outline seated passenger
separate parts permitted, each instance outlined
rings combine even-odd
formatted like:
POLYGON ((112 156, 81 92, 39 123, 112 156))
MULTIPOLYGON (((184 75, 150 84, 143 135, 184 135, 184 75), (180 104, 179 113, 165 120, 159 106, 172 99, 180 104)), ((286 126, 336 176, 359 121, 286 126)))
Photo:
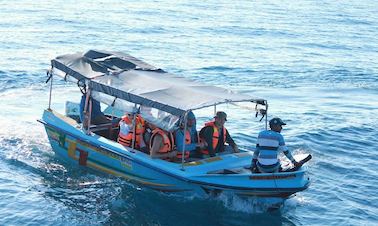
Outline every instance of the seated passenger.
POLYGON ((150 148, 150 157, 153 158, 158 158, 166 160, 174 161, 176 158, 177 152, 174 148, 174 141, 172 133, 168 132, 156 127, 155 125, 151 124, 150 125, 150 126, 152 130, 153 128, 151 137, 149 142, 150 148))
POLYGON ((145 121, 144 132, 142 136, 145 147, 141 147, 141 151, 147 154, 150 154, 149 148, 150 146, 150 139, 152 135, 152 131, 154 127, 147 121, 145 121))
POLYGON ((214 120, 209 122, 205 123, 205 126, 201 129, 200 134, 200 139, 208 144, 206 148, 202 150, 202 154, 206 156, 215 157, 216 153, 239 152, 238 148, 236 144, 224 126, 224 124, 227 120, 227 114, 222 111, 218 111, 214 117, 214 120), (232 148, 232 150, 225 150, 225 143, 228 143, 232 148))
POLYGON ((269 121, 269 125, 271 130, 265 130, 260 132, 257 139, 256 149, 254 153, 251 167, 252 171, 256 172, 256 166, 259 172, 266 173, 278 172, 280 167, 280 162, 278 158, 278 152, 282 151, 294 165, 297 168, 298 164, 285 144, 284 138, 280 133, 282 129, 282 125, 287 125, 279 118, 274 118, 269 121))
POLYGON ((184 135, 184 127, 183 123, 180 124, 180 128, 179 129, 175 131, 175 139, 178 153, 176 158, 181 159, 182 157, 182 152, 184 147, 183 140, 184 136, 185 136, 185 154, 184 158, 186 159, 190 157, 197 157, 197 152, 200 148, 204 148, 206 143, 204 142, 200 143, 199 144, 197 131, 195 125, 196 127, 196 121, 194 113, 191 110, 188 114, 187 119, 187 124, 186 128, 185 135, 184 135))
POLYGON ((119 123, 120 130, 119 132, 118 139, 117 141, 121 144, 128 147, 132 147, 133 140, 134 136, 135 138, 134 148, 136 149, 140 149, 144 147, 145 147, 144 141, 143 139, 143 135, 145 128, 145 123, 142 117, 138 114, 135 118, 135 137, 134 135, 134 130, 133 123, 134 115, 130 113, 128 113, 124 115, 119 123))
MULTIPOLYGON (((97 125, 106 123, 110 123, 112 121, 105 116, 101 110, 100 102, 90 97, 88 104, 87 111, 88 116, 89 114, 89 105, 91 102, 92 106, 90 123, 93 125, 97 125)), ((86 94, 83 94, 81 98, 80 105, 80 119, 83 124, 84 122, 84 111, 86 96, 86 94)))

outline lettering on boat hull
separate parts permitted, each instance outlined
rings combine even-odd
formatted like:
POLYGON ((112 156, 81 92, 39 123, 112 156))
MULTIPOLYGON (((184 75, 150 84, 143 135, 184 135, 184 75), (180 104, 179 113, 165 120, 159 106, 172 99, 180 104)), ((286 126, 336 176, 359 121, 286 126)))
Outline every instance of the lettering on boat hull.
POLYGON ((288 179, 293 178, 293 179, 297 176, 294 174, 290 174, 292 175, 275 175, 259 176, 250 176, 249 179, 252 180, 267 180, 284 179, 288 179))

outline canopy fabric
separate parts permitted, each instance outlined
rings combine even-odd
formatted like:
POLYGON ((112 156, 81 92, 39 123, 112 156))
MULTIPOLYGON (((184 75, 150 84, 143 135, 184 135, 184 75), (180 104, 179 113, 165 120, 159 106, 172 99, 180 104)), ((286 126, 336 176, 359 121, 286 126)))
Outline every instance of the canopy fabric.
POLYGON ((119 73, 123 71, 137 68, 147 70, 160 70, 146 63, 127 54, 116 52, 98 51, 94 50, 90 50, 84 54, 82 53, 68 54, 57 57, 51 61, 52 67, 56 68, 79 80, 86 79, 90 79, 112 73, 119 73))
POLYGON ((100 92, 137 104, 154 108, 179 116, 183 115, 186 111, 198 109, 218 104, 225 103, 249 101, 264 104, 265 99, 255 98, 248 95, 240 94, 223 88, 201 84, 163 71, 141 61, 129 55, 120 53, 91 50, 83 54, 71 54, 58 57, 51 62, 53 66, 79 80, 84 79, 90 80, 89 87, 93 90, 100 92))

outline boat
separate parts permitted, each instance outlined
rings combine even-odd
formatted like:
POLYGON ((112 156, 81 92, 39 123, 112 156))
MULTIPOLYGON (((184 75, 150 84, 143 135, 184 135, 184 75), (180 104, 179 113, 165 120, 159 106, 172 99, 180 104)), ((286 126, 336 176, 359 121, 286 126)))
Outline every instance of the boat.
MULTIPOLYGON (((147 121, 151 122, 168 131, 173 131, 180 120, 186 120, 188 112, 208 108, 216 110, 216 106, 223 104, 236 104, 245 103, 252 104, 257 115, 261 115, 266 120, 259 119, 267 126, 268 101, 264 99, 234 92, 224 88, 203 84, 180 77, 150 65, 139 59, 124 53, 95 50, 90 50, 86 52, 62 55, 51 60, 51 67, 48 71, 48 79, 46 83, 50 82, 49 107, 44 110, 42 118, 38 121, 43 124, 53 151, 62 158, 69 162, 117 176, 137 185, 159 191, 181 195, 193 194, 201 196, 230 193, 243 197, 277 197, 285 199, 309 187, 310 181, 306 166, 298 167, 294 169, 289 165, 286 171, 275 173, 256 173, 251 171, 250 167, 253 154, 253 150, 242 150, 238 153, 220 155, 201 159, 194 159, 171 162, 160 159, 152 159, 149 155, 134 148, 124 147, 111 136, 100 135, 117 131, 115 124, 94 125, 78 122, 77 118, 56 111, 51 108, 53 84, 53 77, 62 77, 65 81, 76 83, 80 89, 86 89, 86 95, 109 107, 105 110, 113 120, 119 118, 115 112, 137 112, 147 121)), ((295 155, 296 160, 304 162, 308 160, 309 155, 295 155)))

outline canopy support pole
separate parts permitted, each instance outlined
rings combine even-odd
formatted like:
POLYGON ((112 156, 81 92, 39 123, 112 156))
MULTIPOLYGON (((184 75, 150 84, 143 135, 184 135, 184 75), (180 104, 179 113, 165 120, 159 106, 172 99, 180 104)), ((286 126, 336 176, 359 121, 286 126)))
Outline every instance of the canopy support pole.
POLYGON ((117 99, 117 97, 115 97, 111 105, 110 105, 112 108, 111 115, 111 119, 113 123, 114 115, 114 111, 115 113, 114 106, 117 99))
POLYGON ((267 101, 265 101, 266 111, 265 115, 266 113, 265 118, 265 130, 268 130, 267 126, 268 128, 267 124, 268 126, 268 105, 267 101))
POLYGON ((216 103, 214 106, 214 116, 215 116, 217 111, 216 107, 216 103))
POLYGON ((111 124, 109 130, 109 137, 112 138, 113 138, 114 134, 113 124, 114 122, 114 117, 115 119, 114 115, 115 113, 114 106, 117 99, 117 97, 115 97, 111 105, 110 106, 112 107, 111 116, 111 124))
POLYGON ((89 135, 90 133, 91 114, 92 112, 92 101, 90 101, 90 94, 91 90, 89 88, 86 93, 86 97, 85 102, 83 113, 84 117, 83 124, 83 128, 86 134, 89 135))
POLYGON ((181 159, 182 160, 181 169, 181 170, 185 171, 184 167, 185 155, 185 146, 187 125, 187 118, 188 112, 185 112, 184 117, 184 123, 183 138, 183 147, 181 159))
MULTIPOLYGON (((134 152, 135 145, 136 133, 136 121, 137 113, 135 112, 133 112, 133 116, 132 127, 133 131, 132 140, 132 150, 133 148, 132 152, 134 152)), ((134 106, 135 110, 137 108, 137 104, 135 104, 134 106)))
POLYGON ((48 73, 50 81, 50 86, 49 97, 49 101, 48 110, 51 110, 51 104, 52 96, 53 80, 53 74, 51 70, 49 70, 48 73))

